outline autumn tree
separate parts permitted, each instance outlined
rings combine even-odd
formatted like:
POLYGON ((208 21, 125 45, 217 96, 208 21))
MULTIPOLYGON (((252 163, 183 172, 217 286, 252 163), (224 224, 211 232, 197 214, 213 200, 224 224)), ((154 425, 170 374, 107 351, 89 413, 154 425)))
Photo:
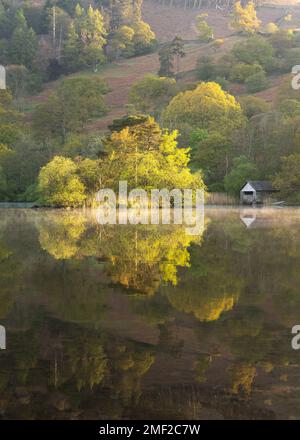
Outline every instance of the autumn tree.
POLYGON ((112 53, 109 57, 118 60, 121 55, 129 56, 134 54, 134 46, 133 42, 134 32, 133 28, 127 25, 122 25, 113 32, 110 36, 110 44, 112 53))
POLYGON ((213 27, 209 26, 206 20, 208 16, 208 14, 199 14, 196 19, 196 26, 199 40, 206 43, 213 39, 214 34, 213 27))
POLYGON ((204 186, 201 175, 192 174, 188 168, 189 160, 189 149, 185 148, 178 148, 176 139, 178 135, 177 130, 170 133, 162 131, 159 126, 152 117, 148 117, 145 121, 132 126, 128 126, 118 131, 113 132, 106 142, 106 147, 109 154, 106 159, 102 162, 103 177, 105 187, 117 187, 119 181, 127 179, 129 187, 141 187, 148 190, 155 188, 204 188, 204 186))
POLYGON ((82 205, 86 197, 85 192, 85 188, 77 174, 77 167, 74 162, 70 159, 58 156, 55 156, 53 160, 43 167, 40 172, 38 180, 39 189, 43 203, 48 206, 59 207, 77 207, 82 205))
POLYGON ((156 44, 155 35, 148 23, 145 23, 142 19, 142 0, 136 0, 130 1, 128 0, 108 0, 109 20, 109 24, 108 43, 106 49, 109 59, 118 59, 120 55, 127 57, 134 55, 138 55, 150 52, 155 48, 156 44))
POLYGON ((182 92, 175 96, 168 105, 163 116, 166 123, 171 127, 179 127, 184 124, 193 128, 204 128, 210 130, 227 131, 241 126, 243 122, 243 116, 241 108, 239 104, 233 96, 223 90, 219 84, 212 82, 198 84, 197 89, 182 92))
POLYGON ((234 147, 233 136, 236 131, 244 126, 245 119, 240 105, 233 96, 223 90, 219 84, 211 82, 199 84, 196 89, 180 93, 173 98, 168 105, 162 115, 164 123, 171 128, 176 127, 180 130, 182 142, 189 142, 193 148, 192 153, 192 160, 193 168, 199 168, 204 171, 206 182, 209 183, 216 181, 222 182, 229 169, 230 161, 234 154, 234 147))
POLYGON ((257 17, 256 11, 255 7, 254 2, 251 1, 243 7, 239 1, 234 4, 234 9, 231 18, 231 28, 239 32, 244 32, 250 34, 252 34, 256 32, 260 26, 261 22, 257 17))

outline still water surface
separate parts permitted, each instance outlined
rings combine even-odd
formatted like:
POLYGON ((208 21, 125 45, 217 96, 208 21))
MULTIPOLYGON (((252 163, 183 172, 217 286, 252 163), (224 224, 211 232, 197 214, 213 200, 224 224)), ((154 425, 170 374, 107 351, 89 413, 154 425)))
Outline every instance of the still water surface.
POLYGON ((7 329, 7 350, 0 350, 0 418, 7 419, 229 419, 249 419, 300 418, 300 352, 291 349, 291 327, 300 323, 300 211, 290 209, 258 210, 220 209, 206 209, 205 228, 201 237, 186 236, 184 226, 99 226, 91 213, 29 210, 22 209, 0 210, 0 324, 7 329))

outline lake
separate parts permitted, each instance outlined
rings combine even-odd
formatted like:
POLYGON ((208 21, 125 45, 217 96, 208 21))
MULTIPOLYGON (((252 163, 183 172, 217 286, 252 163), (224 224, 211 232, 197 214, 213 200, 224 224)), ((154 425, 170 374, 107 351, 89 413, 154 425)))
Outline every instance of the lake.
POLYGON ((292 327, 300 322, 300 209, 263 209, 206 208, 204 229, 199 236, 186 236, 185 227, 176 225, 152 226, 100 226, 92 212, 18 209, 0 209, 0 323, 6 331, 6 350, 0 350, 0 419, 201 419, 261 419, 300 418, 300 351, 291 349, 292 327))

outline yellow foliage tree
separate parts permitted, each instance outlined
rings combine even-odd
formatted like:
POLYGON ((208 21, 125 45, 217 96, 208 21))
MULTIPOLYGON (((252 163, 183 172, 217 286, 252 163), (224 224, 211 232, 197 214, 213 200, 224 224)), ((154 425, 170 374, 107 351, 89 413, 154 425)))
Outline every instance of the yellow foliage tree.
POLYGON ((180 93, 171 100, 163 115, 164 122, 170 127, 179 127, 180 130, 183 125, 188 126, 191 130, 197 128, 202 128, 211 131, 220 131, 224 134, 235 128, 240 127, 243 123, 244 119, 240 104, 236 101, 235 97, 222 90, 221 86, 214 82, 200 83, 196 89, 180 93))
POLYGON ((249 396, 251 393, 253 383, 256 373, 256 367, 247 362, 236 365, 231 371, 232 381, 232 392, 237 395, 241 390, 245 395, 249 396))
POLYGON ((261 21, 257 17, 255 6, 254 2, 250 1, 244 8, 240 2, 235 3, 233 12, 231 18, 232 18, 231 23, 231 28, 237 31, 246 33, 251 34, 255 33, 261 25, 261 21))

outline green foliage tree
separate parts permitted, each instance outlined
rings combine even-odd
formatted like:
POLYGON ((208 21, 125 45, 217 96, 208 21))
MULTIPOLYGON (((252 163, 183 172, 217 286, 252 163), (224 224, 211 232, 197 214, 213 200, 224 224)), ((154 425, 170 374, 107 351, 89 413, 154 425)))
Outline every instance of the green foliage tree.
POLYGON ((250 76, 245 80, 246 88, 246 89, 248 93, 255 93, 265 89, 269 87, 269 82, 264 71, 260 71, 250 76))
POLYGON ((142 20, 138 19, 133 22, 132 27, 134 34, 132 40, 134 47, 134 55, 140 55, 151 52, 156 46, 155 34, 151 29, 150 25, 142 20))
POLYGON ((74 22, 71 23, 64 49, 64 54, 66 67, 71 70, 75 70, 81 67, 91 67, 97 72, 98 67, 104 60, 104 56, 103 47, 106 42, 106 36, 107 32, 105 26, 103 17, 100 11, 90 6, 87 11, 78 4, 76 8, 74 22))
POLYGON ((282 158, 282 165, 281 169, 274 179, 274 186, 280 190, 280 197, 289 201, 293 203, 300 203, 300 154, 296 153, 282 158))
POLYGON ((87 196, 91 198, 96 192, 100 187, 101 175, 101 171, 100 164, 98 160, 94 160, 86 158, 82 160, 80 158, 77 162, 77 172, 79 176, 81 181, 84 185, 87 196))
POLYGON ((261 98, 260 98, 248 95, 250 96, 243 96, 239 97, 239 101, 241 105, 243 111, 245 115, 249 118, 250 118, 256 115, 266 113, 270 110, 270 106, 266 101, 261 98))
POLYGON ((251 37, 244 41, 236 43, 232 49, 232 53, 236 59, 242 62, 250 65, 255 64, 259 64, 267 71, 272 70, 274 63, 274 50, 271 44, 264 38, 256 35, 251 37))
POLYGON ((33 184, 37 176, 39 169, 47 160, 41 148, 32 140, 27 132, 24 128, 22 115, 14 108, 12 95, 6 90, 0 90, 0 164, 3 184, 1 194, 2 200, 19 200, 27 187, 33 184))
POLYGON ((48 98, 46 102, 37 107, 33 116, 33 127, 38 137, 42 139, 50 139, 55 138, 60 140, 63 144, 66 139, 66 135, 69 133, 82 131, 84 125, 93 118, 103 116, 106 112, 106 108, 102 94, 108 90, 103 80, 97 77, 93 78, 77 77, 64 80, 56 91, 48 98))
POLYGON ((241 156, 233 159, 233 166, 229 174, 225 177, 224 182, 225 190, 230 194, 235 196, 239 195, 239 191, 240 191, 244 183, 248 180, 257 180, 258 176, 258 171, 256 165, 245 156, 241 156))
POLYGON ((166 77, 174 76, 174 63, 176 60, 176 73, 179 74, 179 64, 180 58, 183 58, 185 56, 184 43, 181 37, 175 36, 173 40, 169 43, 164 44, 160 50, 159 53, 160 68, 158 74, 160 76, 168 76, 166 77))
POLYGON ((213 80, 216 78, 217 74, 217 66, 213 61, 211 57, 207 56, 202 56, 204 57, 200 57, 197 61, 197 75, 199 79, 204 81, 213 80))
POLYGON ((247 80, 247 78, 259 72, 264 72, 264 71, 261 65, 257 64, 249 65, 251 64, 240 63, 234 64, 230 72, 230 76, 229 77, 230 81, 234 81, 238 82, 243 83, 247 80))
POLYGON ((210 185, 214 182, 218 182, 222 184, 224 176, 227 174, 231 160, 234 154, 234 146, 233 137, 235 132, 243 127, 245 123, 245 119, 240 105, 233 96, 223 91, 220 85, 216 83, 209 82, 207 83, 202 83, 194 90, 180 93, 172 99, 163 114, 163 119, 165 124, 170 127, 178 127, 182 136, 182 140, 192 142, 192 162, 193 168, 198 168, 203 169, 206 183, 210 185))
POLYGON ((66 40, 64 44, 63 52, 64 60, 64 66, 66 70, 71 72, 75 71, 81 67, 80 62, 82 61, 80 60, 81 50, 82 50, 78 34, 76 30, 74 22, 71 22, 70 26, 69 26, 66 40))
POLYGON ((118 60, 121 55, 127 56, 134 55, 134 51, 133 38, 135 33, 132 27, 126 25, 122 25, 113 32, 110 36, 110 43, 112 50, 111 58, 118 60))
POLYGON ((179 64, 180 58, 181 58, 185 57, 186 53, 185 55, 184 43, 181 37, 177 36, 175 36, 171 43, 171 52, 176 62, 176 73, 178 76, 180 67, 179 64))
POLYGON ((8 56, 11 64, 20 64, 30 69, 34 67, 36 56, 38 44, 36 35, 32 28, 28 27, 22 8, 16 13, 16 26, 13 33, 9 46, 8 56))
POLYGON ((167 105, 171 98, 175 95, 177 90, 176 81, 173 79, 165 77, 159 77, 149 74, 132 86, 130 93, 129 102, 133 105, 135 110, 139 112, 152 114, 155 115, 159 113, 163 107, 167 105))
POLYGON ((286 99, 279 103, 279 109, 285 116, 289 118, 293 118, 300 117, 300 103, 298 100, 294 99, 286 99))
POLYGON ((162 46, 162 47, 159 51, 159 59, 160 67, 158 73, 159 76, 166 77, 172 77, 173 75, 173 61, 172 63, 173 57, 170 48, 169 44, 166 44, 162 46))
POLYGON ((288 30, 281 29, 274 33, 273 33, 269 40, 271 44, 275 50, 277 54, 282 56, 286 50, 291 48, 293 44, 293 32, 288 30))

